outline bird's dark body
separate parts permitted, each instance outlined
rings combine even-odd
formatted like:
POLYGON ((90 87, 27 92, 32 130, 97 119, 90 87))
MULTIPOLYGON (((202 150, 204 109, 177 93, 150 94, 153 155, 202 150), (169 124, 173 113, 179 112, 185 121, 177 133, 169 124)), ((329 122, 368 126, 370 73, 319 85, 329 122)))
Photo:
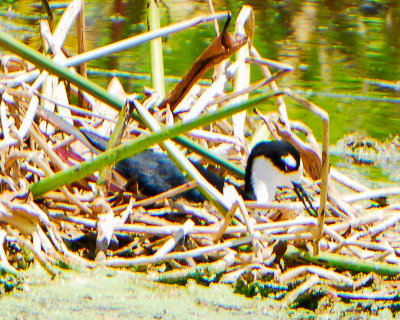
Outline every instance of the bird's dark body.
MULTIPOLYGON (((147 150, 127 159, 123 160, 116 164, 115 169, 131 183, 136 182, 141 193, 148 196, 153 196, 164 192, 188 182, 188 180, 167 154, 151 150, 147 150)), ((206 199, 196 187, 181 194, 182 197, 194 202, 204 202, 206 199)), ((196 168, 199 164, 195 164, 196 168)), ((202 165, 203 170, 205 170, 202 165)))
MULTIPOLYGON (((166 153, 155 151, 150 149, 142 152, 136 155, 121 161, 115 165, 115 170, 128 180, 129 185, 137 184, 141 194, 148 196, 154 196, 186 183, 188 180, 182 173, 178 167, 170 158, 166 153)), ((207 169, 199 163, 191 161, 198 171, 216 188, 222 192, 224 184, 224 179, 217 174, 207 169)), ((95 133, 88 131, 82 131, 85 135, 96 148, 104 151, 107 144, 107 139, 95 133)), ((206 199, 197 187, 184 192, 180 196, 190 201, 197 202, 204 202, 206 199)))
MULTIPOLYGON (((188 180, 177 166, 166 153, 154 151, 149 149, 142 152, 134 156, 118 162, 115 166, 115 170, 128 180, 129 185, 137 185, 139 192, 146 196, 154 196, 186 183, 188 180)), ((298 171, 301 161, 299 152, 291 143, 284 141, 259 142, 252 150, 247 161, 244 190, 236 186, 237 190, 246 200, 256 200, 255 191, 253 188, 252 173, 255 160, 261 157, 267 159, 272 162, 274 168, 283 175, 298 171), (288 156, 294 159, 295 166, 289 166, 285 159, 288 156)), ((191 161, 196 168, 203 176, 207 180, 217 189, 222 192, 224 187, 225 179, 214 172, 209 170, 199 163, 191 161)), ((82 131, 95 147, 101 150, 105 150, 107 143, 107 138, 90 131, 82 131)), ((206 199, 198 188, 193 188, 179 195, 190 201, 197 202, 204 202, 206 199)))

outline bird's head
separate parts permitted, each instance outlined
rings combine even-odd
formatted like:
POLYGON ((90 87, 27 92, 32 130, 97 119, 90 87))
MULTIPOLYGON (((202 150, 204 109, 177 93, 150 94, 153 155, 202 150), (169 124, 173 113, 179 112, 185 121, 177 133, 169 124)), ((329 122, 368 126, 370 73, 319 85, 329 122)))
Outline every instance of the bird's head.
POLYGON ((278 187, 294 187, 299 186, 303 171, 303 167, 299 151, 290 143, 286 141, 269 141, 259 143, 252 149, 247 162, 245 180, 245 193, 247 198, 255 200, 260 204, 273 201, 278 187))

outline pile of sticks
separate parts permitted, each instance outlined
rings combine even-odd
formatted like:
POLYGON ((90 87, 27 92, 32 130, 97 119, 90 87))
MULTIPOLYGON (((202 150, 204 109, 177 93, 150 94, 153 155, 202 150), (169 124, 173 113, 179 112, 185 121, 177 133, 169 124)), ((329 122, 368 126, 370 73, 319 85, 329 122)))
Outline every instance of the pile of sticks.
MULTIPOLYGON (((44 22, 42 28, 53 54, 53 61, 48 58, 39 59, 33 52, 4 36, 1 45, 17 53, 1 57, 3 72, 0 81, 1 98, 0 109, 1 123, 0 270, 19 277, 32 259, 25 249, 52 275, 62 273, 62 268, 93 268, 98 266, 147 268, 150 278, 162 281, 178 281, 192 277, 204 281, 218 281, 256 287, 268 297, 270 293, 290 304, 306 293, 321 293, 349 299, 373 299, 393 301, 399 299, 397 276, 400 272, 399 187, 370 189, 331 167, 328 175, 329 117, 324 110, 288 89, 280 90, 275 81, 292 70, 292 66, 262 58, 244 32, 244 25, 253 21, 251 7, 244 7, 238 18, 235 36, 229 40, 234 45, 225 47, 223 38, 228 36, 225 28, 212 46, 222 45, 220 58, 203 68, 209 68, 227 59, 233 59, 232 53, 236 52, 236 60, 218 70, 214 84, 199 86, 190 74, 178 85, 179 99, 171 93, 160 105, 160 96, 153 91, 140 101, 137 95, 127 95, 116 78, 111 81, 108 92, 97 91, 67 68, 91 56, 90 52, 66 59, 61 50, 66 28, 56 28, 52 35, 44 22), (320 217, 297 200, 292 190, 282 190, 275 202, 262 206, 244 200, 229 188, 226 195, 219 194, 190 174, 192 182, 152 198, 141 198, 139 193, 125 190, 126 181, 107 165, 138 152, 131 150, 136 140, 141 149, 157 144, 167 151, 176 162, 185 167, 181 159, 194 154, 167 139, 181 134, 215 156, 216 169, 240 185, 248 153, 257 136, 247 137, 247 131, 261 132, 263 137, 289 140, 300 150, 306 173, 302 180, 320 217), (311 130, 300 121, 290 121, 285 106, 285 98, 293 99, 301 106, 320 116, 325 130, 321 150, 311 130), (108 150, 102 155, 82 134, 78 128, 85 128, 116 139, 115 146, 122 140, 122 148, 108 150), (279 112, 264 113, 258 108, 256 114, 240 113, 232 118, 223 115, 237 106, 235 111, 244 110, 253 103, 275 98, 279 112), (170 198, 190 188, 201 186, 210 201, 203 204, 193 204, 170 198), (190 127, 194 120, 211 112, 220 115, 217 122, 190 127), (250 64, 259 67, 265 78, 254 84, 250 84, 249 72, 250 64), (72 105, 69 95, 79 94, 81 89, 87 108, 72 105), (232 77, 246 81, 235 85, 232 92, 225 92, 232 77), (248 96, 262 89, 261 98, 248 96), (228 160, 231 166, 221 163, 220 159, 228 160), (177 127, 188 128, 179 134, 177 127), (69 90, 62 79, 70 81, 69 90), (49 70, 40 72, 37 66, 49 70), (130 150, 120 157, 120 151, 130 150), (128 116, 134 111, 137 118, 128 116), (272 74, 270 68, 278 69, 272 74)), ((181 23, 178 29, 220 17, 226 17, 226 12, 181 23)), ((81 11, 81 1, 73 1, 68 8, 76 17, 81 11)), ((176 29, 172 25, 159 30, 159 36, 176 29)), ((207 55, 203 53, 195 63, 196 69, 201 62, 207 55)), ((138 37, 155 37, 153 32, 138 37)), ((63 16, 59 23, 66 23, 63 16)))

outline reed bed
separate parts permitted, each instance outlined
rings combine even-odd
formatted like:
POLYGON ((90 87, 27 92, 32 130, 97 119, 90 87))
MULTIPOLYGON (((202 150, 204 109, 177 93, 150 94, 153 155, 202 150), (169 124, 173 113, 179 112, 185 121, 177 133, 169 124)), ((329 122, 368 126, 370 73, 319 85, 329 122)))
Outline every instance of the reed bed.
MULTIPOLYGON (((82 11, 82 1, 71 2, 52 33, 45 20, 41 26, 43 45, 50 50, 44 55, 27 47, 1 31, 0 45, 12 53, 2 55, 0 119, 1 119, 0 271, 21 278, 32 260, 39 263, 53 276, 61 276, 65 269, 81 269, 102 267, 123 268, 146 272, 154 280, 181 283, 192 277, 203 283, 216 282, 229 283, 250 296, 259 294, 281 300, 289 306, 301 299, 325 295, 336 298, 393 302, 399 300, 400 244, 400 187, 370 189, 329 166, 329 116, 323 109, 287 88, 280 89, 276 81, 294 70, 291 66, 261 57, 252 41, 255 23, 251 7, 245 5, 238 17, 234 35, 228 35, 226 28, 197 60, 174 91, 165 97, 156 92, 127 94, 116 77, 105 90, 76 73, 73 67, 105 54, 109 54, 205 22, 228 17, 227 13, 217 13, 161 28, 157 26, 148 33, 101 48, 67 58, 61 49, 69 28, 82 11), (313 201, 303 204, 291 190, 282 190, 274 202, 263 206, 244 201, 232 188, 226 188, 226 195, 216 191, 186 160, 190 155, 200 159, 238 185, 243 183, 243 170, 251 145, 264 138, 289 140, 300 150, 305 170, 303 184, 313 201), (112 164, 150 147, 163 148, 188 175, 190 182, 153 198, 142 198, 139 192, 125 190, 127 181, 112 170, 112 164), (286 99, 293 99, 301 106, 320 117, 324 132, 321 147, 311 131, 300 119, 292 120, 286 109, 286 99), (171 198, 192 187, 199 187, 209 200, 205 203, 195 204, 171 198), (100 152, 81 132, 82 127, 111 138, 106 152, 100 152), (215 72, 212 85, 198 85, 198 79, 211 67, 215 72), (257 107, 267 100, 276 101, 277 111, 265 114, 257 107), (265 78, 255 83, 250 83, 250 68, 259 68, 265 78), (236 78, 232 91, 227 91, 228 84, 236 78), (79 94, 80 106, 73 104, 79 94), (233 43, 225 45, 226 38, 233 43)), ((162 72, 159 63, 152 75, 162 72)))

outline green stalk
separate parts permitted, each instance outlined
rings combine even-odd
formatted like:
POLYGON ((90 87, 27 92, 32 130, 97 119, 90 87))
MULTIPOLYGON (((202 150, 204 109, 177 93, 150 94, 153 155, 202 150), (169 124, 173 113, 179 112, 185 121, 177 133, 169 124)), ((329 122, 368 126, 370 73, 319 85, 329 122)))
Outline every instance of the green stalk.
POLYGON ((206 114, 189 122, 175 124, 174 126, 153 134, 146 136, 142 136, 112 149, 99 155, 93 159, 74 166, 59 172, 51 176, 45 178, 35 183, 31 184, 29 188, 35 198, 45 193, 58 188, 65 184, 68 184, 84 178, 105 166, 110 165, 141 152, 151 146, 201 126, 204 126, 244 110, 269 98, 282 93, 281 91, 275 93, 261 94, 243 103, 223 108, 216 112, 206 114))
MULTIPOLYGON (((12 52, 31 62, 40 68, 44 69, 70 82, 93 96, 103 102, 118 110, 122 109, 125 105, 125 101, 116 96, 111 94, 101 87, 85 78, 77 74, 71 72, 68 68, 64 67, 47 57, 32 49, 28 46, 8 35, 8 34, 0 30, 0 45, 12 52)), ((193 143, 188 137, 176 137, 172 140, 209 159, 213 162, 226 168, 234 174, 240 177, 245 176, 241 169, 225 160, 220 158, 214 154, 203 148, 198 144, 193 143)), ((132 115, 136 120, 140 121, 140 118, 136 112, 132 115)))
POLYGON ((347 270, 354 272, 358 272, 367 273, 374 272, 381 275, 396 276, 400 274, 400 266, 396 265, 391 265, 387 263, 360 259, 341 255, 337 254, 321 252, 317 255, 314 256, 307 252, 296 248, 293 246, 289 246, 288 249, 284 255, 284 258, 294 260, 304 260, 316 264, 347 270))
MULTIPOLYGON (((161 143, 163 149, 166 150, 168 154, 178 167, 185 171, 190 178, 197 181, 199 189, 206 198, 215 205, 223 216, 225 216, 231 205, 229 202, 224 199, 223 195, 202 176, 187 158, 176 146, 171 140, 166 140, 161 143)), ((148 127, 154 132, 160 132, 162 128, 159 122, 153 118, 149 111, 142 106, 137 101, 135 104, 137 110, 147 127, 148 127)))
POLYGON ((6 49, 14 53, 31 62, 40 68, 47 70, 48 72, 56 75, 68 81, 107 104, 119 110, 124 107, 125 101, 107 92, 105 89, 83 77, 70 71, 67 67, 62 66, 49 58, 32 49, 28 46, 12 37, 3 31, 0 31, 0 44, 6 49))
POLYGON ((203 147, 199 144, 193 141, 189 138, 185 136, 179 136, 171 139, 176 142, 182 146, 188 148, 193 152, 207 159, 213 163, 222 167, 229 171, 233 175, 240 179, 244 179, 245 175, 244 169, 232 163, 224 158, 221 158, 218 154, 203 147))
MULTIPOLYGON (((158 93, 163 100, 165 96, 164 70, 163 61, 162 38, 157 38, 150 41, 151 61, 152 83, 153 87, 158 93)), ((154 31, 160 29, 160 13, 158 0, 150 0, 148 12, 148 15, 150 31, 154 31)))

